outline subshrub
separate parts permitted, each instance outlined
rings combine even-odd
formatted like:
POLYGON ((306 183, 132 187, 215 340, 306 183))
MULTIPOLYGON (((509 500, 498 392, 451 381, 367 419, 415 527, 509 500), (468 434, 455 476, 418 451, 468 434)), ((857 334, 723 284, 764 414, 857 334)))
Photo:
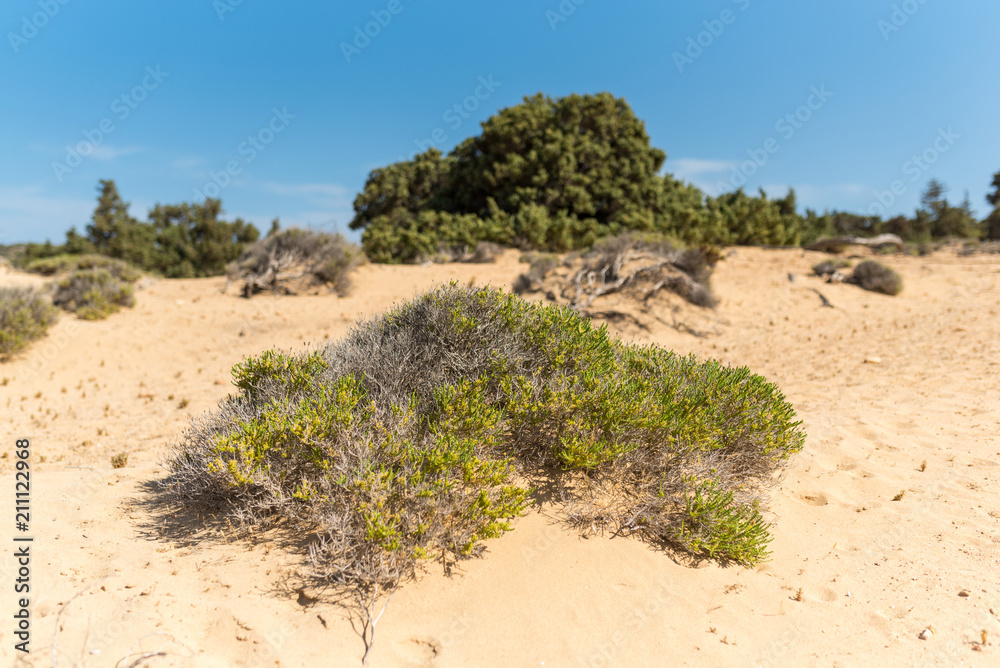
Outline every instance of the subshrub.
POLYGON ((767 557, 768 525, 763 516, 763 492, 804 440, 792 408, 776 387, 748 370, 682 356, 655 346, 620 343, 567 308, 537 305, 497 290, 461 288, 452 283, 356 326, 343 340, 298 356, 272 351, 245 360, 232 369, 237 392, 191 425, 173 452, 164 486, 177 502, 218 512, 248 529, 282 519, 301 523, 320 536, 309 550, 319 571, 344 585, 387 586, 414 575, 421 559, 462 557, 482 552, 482 540, 504 534, 532 501, 531 480, 560 489, 572 520, 636 533, 700 556, 752 565, 767 557))
POLYGON ((848 281, 868 290, 894 296, 899 294, 903 288, 902 278, 892 269, 882 264, 872 260, 865 260, 858 264, 854 269, 848 281))
POLYGON ((549 273, 559 265, 559 258, 557 254, 532 251, 521 256, 521 261, 529 263, 529 270, 519 275, 512 287, 512 291, 519 295, 527 293, 541 291, 544 287, 544 282, 549 273))
POLYGON ((21 351, 32 342, 45 336, 48 329, 56 320, 58 314, 42 291, 29 287, 2 287, 0 291, 0 359, 5 359, 21 351))
POLYGON ((349 273, 365 260, 358 247, 348 242, 342 235, 325 233, 295 228, 290 228, 270 235, 247 248, 238 259, 227 267, 228 280, 239 280, 244 282, 243 292, 246 297, 264 290, 291 294, 311 286, 325 285, 341 296, 346 294, 350 286, 349 273))
POLYGON ((464 261, 472 263, 494 263, 503 254, 504 248, 498 244, 487 241, 480 241, 476 243, 471 255, 464 261))
POLYGON ((74 255, 68 254, 63 254, 57 256, 35 260, 25 266, 26 271, 46 276, 50 276, 88 269, 102 269, 107 271, 120 281, 131 283, 138 281, 142 276, 141 271, 122 260, 95 254, 74 255))
POLYGON ((118 278, 110 271, 98 268, 77 270, 56 283, 53 299, 54 304, 68 311, 76 313, 83 320, 96 320, 103 319, 125 307, 132 307, 134 303, 134 289, 132 285, 118 278))
POLYGON ((816 276, 824 277, 835 274, 839 271, 851 267, 851 262, 842 258, 835 258, 822 261, 813 266, 813 271, 816 276))

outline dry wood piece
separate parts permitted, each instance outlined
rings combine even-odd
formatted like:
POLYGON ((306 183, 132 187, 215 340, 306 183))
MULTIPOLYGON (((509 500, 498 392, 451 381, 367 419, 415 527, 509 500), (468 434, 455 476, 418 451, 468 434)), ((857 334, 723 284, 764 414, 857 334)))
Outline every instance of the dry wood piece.
POLYGON ((882 234, 872 237, 837 237, 818 241, 805 247, 806 250, 813 250, 832 253, 842 252, 847 246, 859 245, 875 249, 886 246, 894 246, 898 251, 903 251, 903 240, 895 234, 882 234))

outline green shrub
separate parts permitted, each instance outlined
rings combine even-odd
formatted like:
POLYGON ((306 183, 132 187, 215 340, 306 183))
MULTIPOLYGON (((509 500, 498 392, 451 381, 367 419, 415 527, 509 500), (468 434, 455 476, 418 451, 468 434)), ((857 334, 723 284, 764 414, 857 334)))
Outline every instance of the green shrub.
POLYGON ((46 276, 50 276, 88 269, 103 269, 107 271, 120 281, 131 283, 138 281, 142 276, 142 272, 124 261, 100 255, 92 254, 77 255, 63 254, 57 256, 35 260, 25 266, 26 271, 46 276))
POLYGON ((302 288, 320 284, 328 286, 341 296, 346 294, 350 286, 349 273, 365 260, 359 248, 348 242, 341 234, 332 234, 294 228, 290 228, 270 235, 248 247, 237 260, 226 267, 229 280, 244 280, 244 295, 248 296, 264 290, 288 293, 293 293, 302 288))
POLYGON ((317 566, 343 583, 382 586, 414 575, 421 558, 458 558, 482 551, 482 540, 503 534, 531 501, 530 479, 560 487, 572 519, 634 532, 703 556, 751 565, 767 557, 768 527, 762 515, 762 492, 791 455, 801 449, 804 437, 779 389, 747 370, 702 362, 655 347, 620 343, 567 308, 535 305, 498 291, 450 286, 429 293, 354 328, 345 339, 317 351, 293 356, 272 351, 245 360, 232 370, 238 391, 210 414, 194 422, 175 449, 165 487, 181 503, 214 507, 249 528, 281 517, 319 527, 319 541, 310 549, 317 566))
POLYGON ((81 319, 90 320, 103 319, 125 307, 134 306, 133 286, 123 281, 106 269, 80 269, 57 282, 52 302, 65 310, 76 313, 81 319))
POLYGON ((857 265, 848 280, 866 290, 877 292, 893 296, 898 295, 903 289, 902 278, 892 269, 872 260, 865 260, 857 265))
POLYGON ((2 287, 0 291, 0 359, 5 359, 19 352, 32 342, 45 336, 48 329, 56 320, 57 313, 48 300, 38 289, 26 287, 2 287))

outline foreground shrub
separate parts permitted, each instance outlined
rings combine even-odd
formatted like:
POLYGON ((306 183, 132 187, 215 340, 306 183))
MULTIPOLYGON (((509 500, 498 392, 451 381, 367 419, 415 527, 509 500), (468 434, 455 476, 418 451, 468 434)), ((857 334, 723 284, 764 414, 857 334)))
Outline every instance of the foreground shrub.
POLYGON ((52 302, 65 310, 76 313, 81 319, 90 320, 103 319, 125 307, 132 307, 134 303, 134 290, 132 285, 118 278, 106 269, 82 269, 74 272, 57 283, 52 302))
POLYGON ((38 289, 26 287, 0 287, 0 359, 5 359, 24 349, 30 343, 45 336, 48 329, 56 320, 57 312, 46 297, 38 289))
POLYGON ((290 294, 318 285, 325 285, 343 297, 350 287, 349 273, 365 260, 358 247, 350 243, 341 235, 291 228, 271 235, 249 247, 239 258, 227 268, 227 276, 230 281, 237 280, 244 282, 243 295, 248 296, 265 290, 290 294))
POLYGON ((901 277, 892 269, 882 264, 872 260, 865 260, 858 264, 847 281, 856 284, 866 290, 878 292, 893 296, 897 295, 903 290, 903 283, 901 277))
POLYGON ((93 254, 77 255, 63 254, 57 256, 35 260, 25 266, 26 271, 46 276, 50 276, 88 269, 102 269, 107 271, 118 280, 130 283, 138 281, 142 276, 142 272, 124 261, 100 255, 93 254))
POLYGON ((805 438, 780 390, 744 368, 729 368, 659 349, 621 343, 566 308, 536 305, 491 289, 458 288, 453 285, 427 294, 358 326, 343 340, 313 352, 293 356, 272 351, 247 359, 232 370, 238 391, 212 412, 194 421, 173 453, 165 486, 178 502, 210 509, 249 528, 284 518, 318 530, 319 540, 310 548, 317 569, 341 583, 362 586, 393 585, 414 574, 422 558, 460 558, 482 551, 482 540, 503 534, 531 502, 531 480, 561 489, 570 519, 640 534, 698 555, 750 565, 765 559, 769 533, 762 514, 763 492, 805 438))

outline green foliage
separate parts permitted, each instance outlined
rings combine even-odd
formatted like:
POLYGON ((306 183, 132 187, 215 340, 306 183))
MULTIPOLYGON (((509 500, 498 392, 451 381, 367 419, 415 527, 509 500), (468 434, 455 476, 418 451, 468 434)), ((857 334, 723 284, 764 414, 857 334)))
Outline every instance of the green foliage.
POLYGON ((23 287, 2 287, 0 291, 0 359, 5 359, 21 351, 32 342, 44 337, 49 327, 56 321, 57 312, 45 296, 35 288, 23 287))
POLYGON ((142 272, 123 261, 96 254, 75 255, 71 254, 63 254, 31 261, 24 268, 27 272, 50 276, 88 269, 104 269, 121 281, 131 283, 139 280, 142 276, 142 272))
POLYGON ((19 261, 23 266, 31 266, 39 260, 57 258, 68 255, 96 254, 120 260, 142 270, 156 273, 169 278, 187 278, 222 275, 227 264, 236 259, 246 245, 256 241, 260 233, 254 226, 239 219, 229 222, 219 219, 222 213, 220 200, 207 199, 202 203, 186 203, 175 205, 158 205, 149 212, 149 222, 140 222, 128 213, 129 204, 122 199, 113 180, 101 180, 98 202, 84 238, 73 228, 68 231, 65 244, 56 246, 47 241, 43 244, 28 244, 19 261))
POLYGON ((256 228, 240 219, 230 222, 221 220, 221 200, 207 198, 204 203, 186 203, 175 205, 158 205, 149 212, 150 224, 155 231, 155 250, 151 261, 153 269, 168 278, 187 278, 213 276, 224 274, 227 264, 237 259, 245 246, 257 240, 259 234, 256 228))
POLYGON ((597 238, 620 229, 652 229, 654 222, 653 211, 660 197, 661 179, 656 175, 666 154, 650 146, 645 129, 625 101, 604 93, 596 95, 573 95, 555 100, 539 95, 525 99, 522 104, 502 110, 482 124, 482 133, 461 143, 446 158, 434 148, 410 160, 373 171, 354 203, 355 215, 350 228, 364 230, 363 245, 368 256, 375 262, 414 262, 434 256, 440 246, 474 248, 479 241, 558 251, 590 246, 597 238))
POLYGON ((804 437, 791 407, 775 386, 744 368, 730 368, 663 350, 620 343, 569 309, 536 305, 491 289, 462 289, 453 285, 426 294, 354 329, 345 339, 318 351, 295 356, 271 351, 245 361, 233 370, 237 393, 191 427, 175 451, 167 484, 183 503, 213 503, 250 526, 279 516, 320 526, 320 540, 311 550, 317 564, 346 583, 391 584, 414 574, 419 559, 477 554, 484 539, 502 535, 531 502, 526 474, 548 476, 567 495, 575 518, 636 532, 706 557, 752 565, 765 557, 769 528, 760 511, 761 493, 792 454, 801 449, 804 437))
POLYGON ((990 240, 1000 240, 1000 206, 997 206, 991 213, 989 217, 984 221, 985 233, 985 237, 990 240))
POLYGON ((986 195, 987 202, 992 206, 996 207, 1000 206, 1000 170, 993 175, 993 178, 991 184, 993 190, 986 195))
POLYGON ((898 295, 903 289, 902 278, 892 269, 882 264, 872 260, 865 260, 857 265, 848 280, 867 290, 878 292, 892 296, 898 295))
POLYGON ((125 307, 132 307, 134 303, 134 289, 132 285, 116 277, 112 272, 102 268, 77 270, 56 283, 53 299, 54 304, 68 311, 76 313, 80 319, 95 320, 103 319, 125 307))
MULTIPOLYGON (((446 156, 435 148, 408 160, 371 171, 363 191, 355 198, 351 229, 363 230, 362 245, 373 262, 419 262, 436 257, 442 249, 454 255, 454 248, 470 249, 478 242, 557 252, 587 248, 599 239, 626 231, 662 233, 692 245, 800 245, 831 236, 871 236, 891 231, 909 242, 951 237, 978 238, 980 231, 967 200, 957 207, 947 203, 942 185, 931 181, 922 208, 911 218, 900 216, 885 221, 876 216, 837 211, 799 214, 794 189, 782 198, 746 194, 742 189, 708 198, 700 189, 666 174, 658 176, 666 153, 651 146, 644 126, 624 100, 603 92, 596 95, 572 95, 554 100, 538 94, 487 119, 480 134, 465 140, 446 156)), ((988 196, 1000 200, 1000 172, 994 179, 995 194, 988 196)))

